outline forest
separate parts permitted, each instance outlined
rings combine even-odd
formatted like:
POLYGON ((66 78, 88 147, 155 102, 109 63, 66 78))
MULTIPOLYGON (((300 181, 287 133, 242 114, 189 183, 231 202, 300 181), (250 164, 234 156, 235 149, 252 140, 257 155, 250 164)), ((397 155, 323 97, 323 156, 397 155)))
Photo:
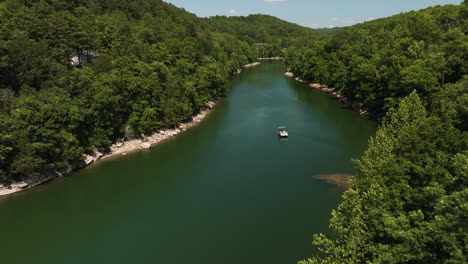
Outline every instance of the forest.
POLYGON ((300 27, 272 17, 260 15, 251 16, 240 22, 235 19, 213 23, 217 18, 203 19, 160 0, 141 0, 128 2, 121 0, 94 1, 90 0, 73 1, 53 0, 9 0, 0 2, 0 182, 9 182, 21 179, 50 168, 59 168, 70 161, 81 159, 83 154, 96 150, 104 151, 117 140, 136 138, 190 119, 195 114, 209 102, 225 94, 229 75, 246 64, 254 61, 260 56, 275 56, 280 54, 281 48, 276 48, 282 32, 291 31, 284 39, 292 39, 314 34, 313 30, 300 27), (240 23, 251 32, 239 32, 233 29, 240 23), (280 33, 272 28, 284 28, 280 33))
POLYGON ((313 242, 322 252, 301 263, 467 263, 468 249, 468 135, 468 62, 468 4, 438 6, 388 17, 336 30, 312 30, 264 15, 201 18, 160 0, 75 0, 7 0, 0 2, 0 182, 5 183, 21 180, 51 168, 58 168, 95 150, 106 151, 116 140, 137 138, 188 120, 209 102, 223 96, 228 88, 228 78, 236 70, 260 57, 285 56, 286 66, 296 75, 308 81, 325 84, 342 93, 360 107, 366 109, 381 125, 362 158, 356 161, 357 174, 351 188, 344 193, 342 203, 332 214, 330 226, 334 233, 315 235, 313 242))
POLYGON ((292 47, 287 50, 286 64, 294 74, 311 82, 326 84, 347 96, 356 104, 369 110, 373 117, 381 121, 377 134, 370 140, 368 148, 362 158, 356 161, 357 177, 352 183, 352 188, 344 193, 342 202, 332 214, 330 226, 335 233, 314 235, 314 243, 322 253, 300 262, 301 264, 316 263, 468 263, 468 154, 467 150, 468 106, 468 39, 466 34, 468 29, 468 6, 466 1, 459 5, 438 6, 393 16, 341 29, 299 47, 292 47))

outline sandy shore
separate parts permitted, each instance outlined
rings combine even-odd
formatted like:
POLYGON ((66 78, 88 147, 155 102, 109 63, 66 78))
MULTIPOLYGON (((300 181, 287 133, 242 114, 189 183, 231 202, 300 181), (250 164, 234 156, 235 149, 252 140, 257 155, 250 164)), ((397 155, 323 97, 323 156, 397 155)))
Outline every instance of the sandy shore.
POLYGON ((308 84, 311 88, 319 89, 337 98, 339 102, 340 102, 344 104, 351 109, 355 110, 355 111, 359 112, 360 115, 366 118, 370 117, 369 113, 366 109, 358 107, 358 106, 341 93, 334 90, 336 89, 332 88, 331 88, 326 85, 318 83, 310 83, 304 80, 299 77, 295 77, 294 73, 290 72, 285 72, 285 76, 292 78, 293 78, 297 81, 308 84))
POLYGON ((93 163, 98 160, 118 155, 125 155, 130 152, 146 149, 148 149, 165 140, 175 136, 180 133, 194 126, 202 121, 207 116, 211 109, 215 106, 215 102, 211 101, 207 103, 207 107, 198 114, 192 118, 192 121, 180 124, 179 127, 172 129, 165 129, 148 136, 144 136, 140 139, 118 142, 112 145, 108 153, 101 153, 97 151, 90 155, 84 155, 82 160, 73 162, 68 164, 64 167, 59 169, 55 168, 51 168, 43 173, 33 175, 26 180, 21 182, 15 182, 8 186, 0 185, 0 196, 6 195, 29 189, 33 187, 55 179, 69 175, 73 171, 83 168, 93 163))
POLYGON ((245 68, 249 68, 257 66, 261 64, 260 62, 252 62, 254 63, 250 63, 245 65, 241 68, 238 69, 231 74, 233 75, 237 75, 241 73, 242 73, 243 69, 245 68))
POLYGON ((248 64, 244 65, 244 68, 247 68, 254 67, 261 64, 260 62, 255 62, 248 64))

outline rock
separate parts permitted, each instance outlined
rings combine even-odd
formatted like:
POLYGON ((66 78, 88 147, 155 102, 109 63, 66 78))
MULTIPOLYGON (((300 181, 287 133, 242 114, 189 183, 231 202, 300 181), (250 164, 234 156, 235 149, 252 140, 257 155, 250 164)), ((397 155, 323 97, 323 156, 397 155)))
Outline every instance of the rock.
POLYGON ((291 72, 287 72, 286 71, 285 76, 293 78, 294 76, 295 75, 291 72))
POLYGON ((206 106, 210 109, 214 107, 216 103, 211 101, 210 101, 208 102, 207 102, 206 106))
POLYGON ((105 155, 104 154, 98 151, 95 151, 94 156, 96 160, 102 159, 101 158, 105 155))
POLYGON ((123 142, 119 142, 115 144, 115 147, 120 148, 125 144, 123 142))
POLYGON ((244 65, 245 68, 253 67, 258 65, 261 63, 259 62, 256 62, 252 63, 244 65))
POLYGON ((151 146, 151 144, 146 142, 144 143, 142 143, 141 146, 142 149, 149 149, 151 146))
POLYGON ((84 159, 84 163, 87 165, 88 165, 94 162, 95 161, 95 157, 89 155, 85 155, 84 159))

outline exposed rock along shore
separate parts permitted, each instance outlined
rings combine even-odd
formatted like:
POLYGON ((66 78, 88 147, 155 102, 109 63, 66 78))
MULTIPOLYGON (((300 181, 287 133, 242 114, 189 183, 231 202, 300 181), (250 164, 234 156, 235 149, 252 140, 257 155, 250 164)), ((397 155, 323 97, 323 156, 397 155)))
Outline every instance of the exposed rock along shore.
POLYGON ((210 100, 205 108, 198 114, 192 118, 192 121, 180 124, 177 128, 171 129, 166 129, 156 132, 149 136, 144 136, 140 139, 118 142, 112 145, 108 153, 103 153, 96 151, 91 155, 84 155, 82 160, 72 162, 61 168, 57 168, 52 166, 43 173, 37 173, 28 178, 27 180, 19 182, 15 182, 8 186, 0 185, 0 196, 11 194, 28 189, 52 180, 69 175, 73 171, 83 168, 98 160, 118 155, 125 155, 130 152, 144 149, 148 149, 155 145, 180 133, 192 127, 201 122, 215 105, 216 103, 210 100))
POLYGON ((260 57, 262 58, 258 58, 258 60, 284 60, 284 57, 260 57))
POLYGON ((248 64, 244 65, 244 68, 247 68, 254 67, 261 64, 260 62, 255 62, 248 64))
POLYGON ((260 62, 252 62, 254 63, 250 63, 245 65, 241 68, 238 69, 231 74, 236 75, 241 74, 244 68, 249 68, 257 66, 261 64, 260 62))
POLYGON ((338 92, 333 88, 331 88, 326 85, 318 83, 314 83, 308 82, 304 80, 299 77, 295 77, 294 73, 288 71, 284 75, 291 78, 293 78, 297 81, 307 84, 311 87, 314 88, 319 89, 337 98, 339 102, 343 103, 344 104, 348 107, 354 110, 359 112, 360 115, 366 118, 369 118, 370 116, 369 112, 366 109, 358 107, 355 103, 350 100, 344 95, 342 93, 338 92))
MULTIPOLYGON (((253 67, 260 65, 261 63, 257 61, 257 62, 250 63, 245 65, 241 68, 238 69, 231 74, 236 75, 237 75, 241 73, 243 70, 243 68, 250 68, 253 67)), ((284 60, 284 58, 282 57, 261 57, 256 59, 260 60, 284 60)))

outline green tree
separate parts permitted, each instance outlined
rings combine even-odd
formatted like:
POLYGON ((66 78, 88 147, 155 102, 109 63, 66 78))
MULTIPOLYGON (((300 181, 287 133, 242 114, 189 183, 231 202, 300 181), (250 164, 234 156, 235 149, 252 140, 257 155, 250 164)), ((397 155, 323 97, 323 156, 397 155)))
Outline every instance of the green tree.
POLYGON ((336 237, 330 238, 323 235, 316 235, 314 242, 325 255, 314 257, 301 263, 360 263, 364 262, 389 263, 411 262, 418 263, 438 263, 445 261, 456 263, 466 262, 466 249, 464 245, 466 237, 466 226, 463 215, 466 211, 466 176, 464 172, 466 157, 461 153, 464 148, 462 135, 453 127, 426 112, 418 95, 414 92, 401 101, 399 108, 390 111, 362 158, 357 162, 359 169, 359 177, 353 184, 353 188, 345 192, 342 204, 333 212, 330 226, 336 233, 336 237), (450 222, 439 222, 446 217, 453 217, 450 222), (434 238, 446 235, 444 240, 434 238), (453 159, 458 163, 455 167, 453 159), (445 208, 445 202, 450 204, 445 208))

